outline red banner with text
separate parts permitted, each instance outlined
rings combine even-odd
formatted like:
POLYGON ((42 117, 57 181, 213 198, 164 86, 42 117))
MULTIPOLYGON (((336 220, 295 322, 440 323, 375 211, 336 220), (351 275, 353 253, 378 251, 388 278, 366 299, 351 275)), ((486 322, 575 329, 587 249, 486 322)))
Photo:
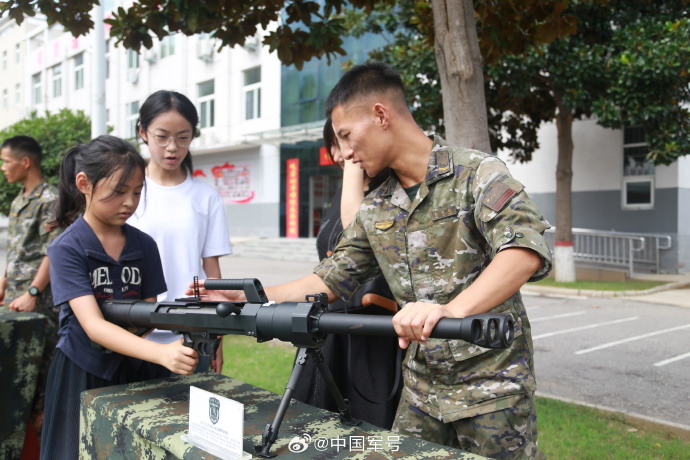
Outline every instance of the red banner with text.
POLYGON ((285 201, 286 205, 286 237, 291 238, 299 238, 299 158, 286 159, 286 197, 285 201))

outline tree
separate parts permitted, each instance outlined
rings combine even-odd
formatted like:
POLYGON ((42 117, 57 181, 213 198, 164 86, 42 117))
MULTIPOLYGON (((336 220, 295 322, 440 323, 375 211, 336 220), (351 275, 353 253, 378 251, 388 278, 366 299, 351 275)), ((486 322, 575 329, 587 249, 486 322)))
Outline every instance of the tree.
MULTIPOLYGON (((395 37, 387 46, 369 52, 373 61, 384 62, 399 70, 411 98, 411 109, 418 123, 431 133, 436 133, 448 139, 455 139, 455 143, 467 146, 478 145, 470 140, 472 136, 459 135, 458 123, 444 118, 444 108, 468 112, 469 118, 462 125, 477 124, 473 113, 485 110, 488 114, 488 129, 490 145, 485 151, 507 150, 523 161, 528 161, 538 146, 537 131, 541 122, 551 120, 553 115, 534 104, 526 107, 524 99, 509 97, 505 91, 496 89, 497 84, 488 71, 504 56, 513 56, 517 59, 529 49, 575 32, 576 19, 564 11, 569 1, 524 1, 518 9, 510 2, 476 1, 475 8, 480 53, 484 66, 484 92, 487 98, 487 108, 476 107, 468 111, 458 97, 452 97, 442 91, 440 72, 434 55, 435 39, 431 3, 413 0, 400 0, 394 4, 378 5, 372 12, 353 14, 347 20, 346 27, 355 37, 371 32, 395 37), (450 132, 446 134, 446 125, 450 126, 450 132), (542 118, 537 115, 542 112, 546 113, 542 118), (443 101, 438 96, 441 91, 443 95, 443 101)), ((532 87, 507 79, 515 93, 529 94, 532 87)), ((480 126, 487 126, 483 121, 480 126)))
MULTIPOLYGON (((499 64, 490 70, 491 78, 495 83, 495 96, 516 101, 516 114, 523 115, 539 123, 548 119, 555 120, 558 133, 558 149, 556 205, 556 279, 560 281, 574 281, 575 275, 572 246, 572 195, 571 191, 573 150, 572 125, 574 120, 595 116, 599 125, 619 130, 625 126, 638 126, 644 129, 649 150, 646 158, 656 164, 669 164, 680 156, 690 153, 690 138, 689 134, 690 75, 688 71, 690 24, 690 5, 685 0, 674 0, 658 2, 612 0, 605 2, 573 2, 568 11, 578 18, 578 32, 531 51, 520 57, 505 56, 499 64), (526 110, 535 106, 537 111, 526 110)), ((530 159, 527 154, 521 160, 530 159)))
MULTIPOLYGON (((557 254, 556 275, 560 280, 572 280, 575 273, 572 257, 572 206, 571 191, 573 143, 572 124, 574 120, 595 116, 599 125, 618 130, 625 126, 641 126, 646 131, 649 148, 648 158, 656 164, 667 164, 690 151, 688 131, 688 110, 690 85, 688 68, 688 1, 668 1, 653 5, 643 1, 575 1, 561 12, 560 28, 540 46, 520 45, 520 41, 497 29, 508 14, 487 13, 479 8, 491 2, 476 2, 480 48, 484 57, 485 83, 491 150, 506 149, 517 161, 528 162, 538 147, 537 129, 545 122, 554 121, 558 128, 558 147, 556 225, 557 254), (576 34, 561 33, 569 25, 577 24, 576 34), (490 38, 502 37, 504 41, 490 38)), ((413 103, 413 110, 420 109, 415 115, 424 127, 442 133, 444 126, 434 92, 438 91, 438 70, 428 58, 431 48, 425 30, 417 25, 426 22, 419 9, 402 17, 406 26, 398 31, 395 40, 385 48, 372 54, 373 59, 383 60, 402 70, 406 83, 417 96, 413 103)), ((384 19, 371 15, 371 22, 387 24, 394 20, 379 9, 384 19)))
MULTIPOLYGON (((77 143, 89 142, 91 136, 90 119, 81 111, 74 112, 67 109, 63 109, 56 113, 46 112, 44 116, 38 116, 35 112, 28 118, 19 121, 0 132, 0 142, 10 137, 18 135, 28 135, 36 139, 42 147, 43 155, 41 165, 43 174, 47 181, 53 184, 57 184, 59 169, 64 152, 77 143)), ((0 214, 7 215, 12 201, 21 188, 18 184, 11 184, 7 182, 4 176, 0 174, 0 214)))

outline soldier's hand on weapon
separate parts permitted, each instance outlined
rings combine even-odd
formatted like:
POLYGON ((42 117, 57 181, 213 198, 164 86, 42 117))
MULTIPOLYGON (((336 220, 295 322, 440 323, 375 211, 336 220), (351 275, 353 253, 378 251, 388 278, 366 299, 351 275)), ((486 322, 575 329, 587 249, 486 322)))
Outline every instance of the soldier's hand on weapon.
POLYGON ((182 337, 178 340, 164 345, 163 348, 164 352, 160 359, 159 363, 171 371, 178 374, 188 375, 192 374, 198 363, 198 353, 193 349, 184 345, 182 337))
POLYGON ((188 287, 185 292, 185 296, 191 296, 200 295, 203 300, 217 301, 246 302, 246 297, 243 291, 239 290, 209 290, 205 289, 204 284, 205 280, 198 280, 198 292, 194 282, 190 282, 188 287))
POLYGON ((411 302, 406 304, 393 318, 393 323, 395 330, 399 337, 399 345, 402 349, 406 349, 411 342, 416 342, 425 343, 439 320, 445 317, 453 317, 446 307, 435 303, 421 302, 411 302))

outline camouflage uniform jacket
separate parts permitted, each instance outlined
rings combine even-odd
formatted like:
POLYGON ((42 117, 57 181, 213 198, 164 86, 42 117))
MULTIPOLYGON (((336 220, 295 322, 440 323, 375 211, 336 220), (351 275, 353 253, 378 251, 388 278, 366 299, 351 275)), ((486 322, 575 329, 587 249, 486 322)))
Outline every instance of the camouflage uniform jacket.
MULTIPOLYGON (((30 285, 43 259, 47 254, 47 246, 60 234, 60 229, 55 225, 50 223, 55 220, 54 209, 58 194, 57 188, 45 182, 38 184, 26 197, 21 192, 13 201, 10 209, 8 229, 7 264, 6 268, 7 284, 4 302, 9 303, 26 292, 30 285)), ((50 290, 48 286, 41 295, 41 302, 45 301, 51 305, 42 305, 38 307, 52 307, 52 298, 47 299, 50 290)))
MULTIPOLYGON (((449 147, 441 138, 435 138, 426 176, 412 202, 394 175, 364 199, 356 218, 345 232, 331 257, 324 259, 315 271, 336 295, 346 299, 365 281, 383 273, 399 306, 416 301, 427 301, 445 305, 472 283, 500 250, 507 248, 530 248, 542 256, 543 266, 531 279, 536 280, 546 275, 551 268, 551 255, 542 233, 549 225, 529 199, 520 183, 511 177, 504 163, 496 157, 476 151, 449 147)), ((504 409, 536 389, 533 367, 533 353, 530 327, 519 291, 491 312, 510 312, 517 321, 514 345, 505 350, 485 349, 461 340, 430 339, 426 344, 411 344, 408 349, 404 371, 406 397, 419 409, 445 422, 504 409)))

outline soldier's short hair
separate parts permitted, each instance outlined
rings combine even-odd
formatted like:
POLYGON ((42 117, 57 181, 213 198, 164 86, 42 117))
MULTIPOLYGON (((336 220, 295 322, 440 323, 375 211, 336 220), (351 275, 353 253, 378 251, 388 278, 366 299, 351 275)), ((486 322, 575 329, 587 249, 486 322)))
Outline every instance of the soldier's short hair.
POLYGON ((3 142, 0 148, 8 147, 11 150, 12 154, 19 158, 28 157, 35 166, 40 166, 42 158, 42 149, 39 143, 32 137, 24 135, 18 135, 7 139, 3 142))
POLYGON ((369 63, 355 66, 348 70, 330 92, 326 102, 326 117, 330 118, 332 112, 337 105, 343 104, 355 98, 375 94, 389 93, 395 102, 402 107, 407 108, 404 85, 399 74, 387 65, 380 63, 369 63))

